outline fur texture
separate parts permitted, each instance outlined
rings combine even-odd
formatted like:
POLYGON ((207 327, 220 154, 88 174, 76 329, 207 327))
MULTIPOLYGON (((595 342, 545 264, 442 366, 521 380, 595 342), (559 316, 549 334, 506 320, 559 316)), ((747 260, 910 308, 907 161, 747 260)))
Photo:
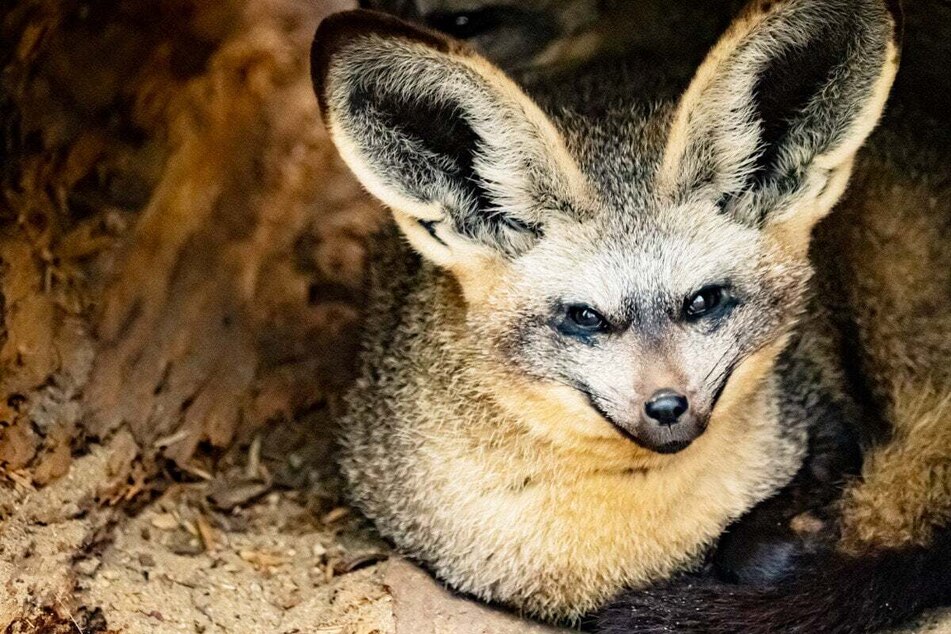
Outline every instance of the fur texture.
POLYGON ((862 160, 856 182, 845 202, 817 238, 817 256, 831 272, 824 293, 839 315, 840 328, 848 334, 855 351, 852 371, 862 377, 860 385, 889 429, 889 438, 872 446, 866 456, 861 478, 848 489, 842 506, 844 550, 854 553, 885 547, 899 548, 930 543, 934 531, 951 523, 951 368, 947 361, 951 353, 951 248, 951 155, 940 139, 948 137, 948 123, 929 123, 911 97, 905 98, 862 160))
POLYGON ((658 634, 675 632, 685 634, 812 634, 817 632, 841 634, 866 634, 900 624, 930 607, 947 604, 951 599, 951 535, 945 530, 933 540, 928 548, 918 546, 899 551, 891 550, 855 557, 828 554, 798 562, 799 574, 789 581, 764 590, 754 586, 728 585, 705 579, 681 579, 643 591, 629 593, 601 615, 598 631, 603 634, 658 634))
POLYGON ((696 564, 726 525, 791 481, 816 438, 835 437, 845 421, 858 427, 868 406, 841 351, 854 334, 838 327, 853 303, 825 301, 826 278, 811 282, 810 234, 844 192, 859 148, 878 120, 897 68, 897 26, 885 3, 874 0, 754 2, 720 41, 678 102, 640 103, 635 89, 585 92, 604 78, 565 79, 533 89, 541 107, 498 70, 460 43, 378 14, 358 11, 327 20, 318 32, 312 57, 315 86, 328 127, 344 158, 368 189, 390 207, 410 250, 393 228, 380 235, 362 368, 344 423, 342 466, 355 502, 387 537, 459 590, 549 619, 576 619, 625 587, 640 587, 696 564), (658 427, 642 414, 648 397, 661 388, 677 388, 690 404, 678 425, 658 427), (684 310, 713 287, 717 307, 694 321, 684 310), (584 330, 572 316, 580 306, 597 314, 597 330, 584 330))

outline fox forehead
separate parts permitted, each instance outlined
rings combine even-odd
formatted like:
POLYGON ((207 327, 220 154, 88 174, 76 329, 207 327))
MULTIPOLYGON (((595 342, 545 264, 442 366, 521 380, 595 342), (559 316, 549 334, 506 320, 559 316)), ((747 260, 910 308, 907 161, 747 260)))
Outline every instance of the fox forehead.
POLYGON ((596 194, 590 206, 574 217, 554 220, 547 225, 543 238, 534 248, 517 259, 512 268, 514 283, 524 297, 593 304, 604 310, 622 310, 638 298, 643 302, 678 299, 709 284, 744 282, 762 284, 785 268, 787 258, 761 230, 743 223, 719 209, 715 192, 699 188, 685 195, 662 191, 658 179, 673 117, 674 101, 646 102, 634 94, 620 102, 616 99, 593 116, 542 103, 564 138, 567 149, 596 194))
MULTIPOLYGON (((665 146, 673 116, 674 102, 664 100, 646 101, 634 94, 621 100, 614 99, 596 112, 576 112, 548 104, 548 113, 563 136, 566 148, 609 209, 616 217, 615 222, 625 223, 632 214, 634 219, 642 217, 644 212, 657 208, 658 196, 656 182, 662 163, 665 146)), ((570 92, 569 85, 564 92, 570 92)))
POLYGON ((595 216, 573 223, 555 223, 536 247, 513 263, 513 277, 521 291, 569 302, 593 303, 607 311, 634 297, 682 296, 711 283, 727 283, 737 276, 746 277, 752 274, 771 249, 759 232, 732 220, 717 212, 712 204, 671 206, 667 208, 603 209, 595 216), (625 223, 616 219, 626 217, 625 223))

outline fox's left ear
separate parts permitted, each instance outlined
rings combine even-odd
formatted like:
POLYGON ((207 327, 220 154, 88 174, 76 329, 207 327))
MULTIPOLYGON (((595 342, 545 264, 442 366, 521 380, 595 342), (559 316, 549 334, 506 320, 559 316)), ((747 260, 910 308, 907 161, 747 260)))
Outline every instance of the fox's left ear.
POLYGON ((699 197, 714 201, 739 221, 783 234, 782 238, 805 248, 813 225, 828 212, 845 190, 855 154, 876 125, 883 109, 897 70, 899 53, 899 9, 895 0, 760 0, 752 2, 708 56, 678 106, 667 144, 661 175, 662 186, 678 200, 699 197))
POLYGON ((557 217, 573 217, 582 208, 588 185, 565 147, 563 139, 550 120, 510 79, 464 44, 378 13, 359 10, 332 15, 320 25, 312 49, 312 75, 322 114, 341 155, 368 190, 388 206, 409 242, 425 257, 461 278, 481 275, 485 266, 503 264, 530 249, 557 217))

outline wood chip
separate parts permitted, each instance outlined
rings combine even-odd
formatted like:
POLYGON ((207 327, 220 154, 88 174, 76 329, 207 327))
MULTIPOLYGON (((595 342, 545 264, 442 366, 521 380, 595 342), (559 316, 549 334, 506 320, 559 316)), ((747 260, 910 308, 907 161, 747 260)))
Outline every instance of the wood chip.
POLYGON ((215 478, 210 472, 192 463, 184 463, 179 465, 182 470, 205 481, 211 481, 215 478))
POLYGON ((326 525, 330 525, 338 522, 350 516, 351 510, 346 507, 337 507, 332 510, 323 516, 322 523, 326 525))
POLYGON ((258 480, 238 479, 222 479, 214 482, 208 497, 219 509, 230 510, 247 503, 267 493, 271 487, 270 483, 258 480))
POLYGON ((182 429, 168 436, 158 439, 153 442, 153 447, 157 449, 168 447, 184 440, 188 437, 189 433, 188 430, 182 429))
POLYGON ((32 478, 29 472, 25 470, 10 470, 3 474, 21 488, 30 491, 34 490, 32 478))
POLYGON ((243 559, 257 568, 263 568, 282 566, 286 560, 282 555, 263 551, 241 550, 238 554, 243 559))
POLYGON ((246 470, 246 476, 250 479, 260 478, 261 459, 261 435, 257 434, 253 440, 249 448, 248 455, 248 460, 246 470))
POLYGON ((199 516, 195 523, 197 529, 203 544, 206 551, 214 551, 218 546, 220 540, 220 536, 218 532, 208 521, 205 517, 199 516))
POLYGON ((152 526, 160 530, 168 531, 173 530, 179 527, 179 522, 172 513, 162 513, 154 516, 151 520, 152 526))

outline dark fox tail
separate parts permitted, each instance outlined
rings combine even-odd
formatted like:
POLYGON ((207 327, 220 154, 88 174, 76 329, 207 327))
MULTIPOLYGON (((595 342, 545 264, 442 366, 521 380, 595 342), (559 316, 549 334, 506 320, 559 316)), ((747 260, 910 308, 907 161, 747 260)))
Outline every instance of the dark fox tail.
POLYGON ((709 580, 680 578, 649 590, 628 592, 606 608, 597 618, 597 631, 603 634, 865 634, 901 624, 929 608, 951 604, 951 530, 946 528, 938 532, 930 544, 857 557, 835 555, 818 558, 791 581, 769 588, 735 585, 709 580))

